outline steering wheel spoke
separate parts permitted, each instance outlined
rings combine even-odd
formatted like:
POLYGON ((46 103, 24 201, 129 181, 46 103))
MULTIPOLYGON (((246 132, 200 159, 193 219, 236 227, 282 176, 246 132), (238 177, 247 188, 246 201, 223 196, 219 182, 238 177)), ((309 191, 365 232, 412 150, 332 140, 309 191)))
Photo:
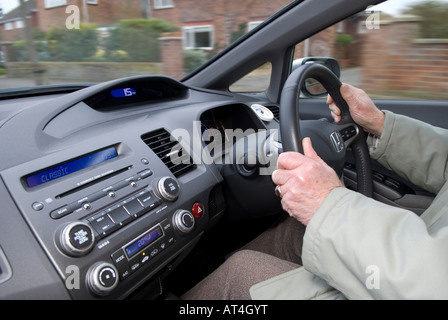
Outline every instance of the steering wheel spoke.
POLYGON ((337 124, 336 122, 335 126, 336 130, 338 130, 344 142, 346 148, 350 147, 352 143, 354 143, 356 140, 358 136, 363 134, 363 129, 361 128, 355 123, 337 124))

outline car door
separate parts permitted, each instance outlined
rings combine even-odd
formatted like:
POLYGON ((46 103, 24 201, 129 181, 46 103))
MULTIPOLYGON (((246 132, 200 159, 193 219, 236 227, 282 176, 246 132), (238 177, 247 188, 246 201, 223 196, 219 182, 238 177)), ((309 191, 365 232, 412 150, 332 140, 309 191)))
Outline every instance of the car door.
MULTIPOLYGON (((400 10, 388 10, 387 2, 380 6, 371 7, 367 10, 342 21, 320 33, 307 40, 309 48, 320 46, 320 51, 324 48, 338 57, 341 68, 341 81, 354 85, 366 91, 380 109, 400 114, 443 128, 448 129, 448 35, 448 30, 438 22, 431 22, 431 16, 422 10, 422 5, 411 5, 403 3, 400 10), (428 25, 442 29, 446 32, 435 34, 427 31, 428 25), (333 31, 334 46, 328 41, 323 41, 325 32, 329 34, 333 31)), ((405 180, 373 161, 374 197, 383 202, 409 209, 420 215, 431 203, 435 196, 405 180)), ((313 119, 326 118, 331 119, 325 97, 320 99, 302 98, 300 114, 302 119, 313 119)), ((347 187, 356 189, 356 169, 350 153, 348 154, 344 178, 347 187)), ((426 9, 435 15, 437 11, 435 3, 425 2, 426 9)), ((439 1, 437 9, 448 11, 448 4, 439 1)))
MULTIPOLYGON (((386 169, 376 161, 372 161, 372 165, 374 184, 374 198, 385 203, 408 209, 418 214, 423 213, 433 201, 434 195, 420 188, 400 177, 391 171, 386 169)), ((408 116, 421 121, 443 128, 448 129, 448 111, 448 103, 441 101, 413 101, 401 99, 387 100, 373 99, 376 105, 381 109, 408 116)), ((326 100, 318 99, 304 98, 301 102, 301 118, 305 120, 326 118, 330 119, 328 106, 326 100)), ((344 170, 344 182, 347 187, 356 190, 356 169, 353 157, 349 148, 348 153, 346 166, 344 170)))

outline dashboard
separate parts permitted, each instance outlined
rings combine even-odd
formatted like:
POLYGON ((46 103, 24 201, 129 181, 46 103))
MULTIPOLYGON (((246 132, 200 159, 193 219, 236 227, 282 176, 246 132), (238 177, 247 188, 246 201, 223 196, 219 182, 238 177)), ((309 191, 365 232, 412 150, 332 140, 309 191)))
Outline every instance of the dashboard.
MULTIPOLYGON (((0 143, 2 154, 0 165, 0 200, 2 204, 0 219, 0 299, 123 299, 131 296, 141 286, 151 287, 157 297, 164 280, 191 252, 203 235, 221 219, 229 207, 259 197, 244 187, 248 177, 240 174, 236 168, 220 161, 236 144, 239 137, 230 135, 231 130, 238 128, 244 133, 278 128, 278 122, 270 110, 276 111, 276 106, 270 106, 269 110, 246 97, 238 98, 231 94, 191 88, 168 77, 153 76, 122 79, 96 85, 70 93, 45 94, 0 100, 0 143), (260 109, 272 117, 267 120, 260 116, 260 109), (224 191, 236 184, 236 189, 229 193, 224 191)), ((269 211, 279 208, 263 208, 269 211)))

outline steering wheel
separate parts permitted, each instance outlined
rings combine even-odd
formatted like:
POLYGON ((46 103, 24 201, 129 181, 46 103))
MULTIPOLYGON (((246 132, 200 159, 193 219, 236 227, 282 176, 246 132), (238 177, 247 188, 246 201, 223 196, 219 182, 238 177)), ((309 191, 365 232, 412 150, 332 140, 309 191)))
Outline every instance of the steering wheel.
POLYGON ((304 64, 291 73, 285 84, 281 94, 280 109, 280 129, 283 151, 291 151, 303 153, 302 142, 302 135, 310 136, 314 148, 321 158, 341 176, 344 168, 347 148, 351 147, 354 155, 357 172, 357 180, 358 192, 369 197, 373 196, 373 182, 369 152, 363 130, 353 120, 350 114, 348 105, 340 93, 341 82, 331 70, 319 64, 304 64), (341 121, 333 124, 328 121, 316 120, 300 121, 299 116, 299 90, 303 85, 305 80, 311 78, 315 79, 325 88, 341 111, 341 121))

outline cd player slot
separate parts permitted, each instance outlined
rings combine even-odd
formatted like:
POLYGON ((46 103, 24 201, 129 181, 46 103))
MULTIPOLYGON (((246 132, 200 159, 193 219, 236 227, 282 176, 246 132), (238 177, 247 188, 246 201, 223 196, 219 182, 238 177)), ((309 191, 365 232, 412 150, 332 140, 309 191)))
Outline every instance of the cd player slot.
POLYGON ((120 174, 124 172, 128 171, 134 167, 131 165, 116 171, 114 171, 98 178, 92 180, 75 188, 58 195, 54 198, 59 199, 61 199, 65 197, 70 195, 87 188, 100 182, 104 181, 120 174))

